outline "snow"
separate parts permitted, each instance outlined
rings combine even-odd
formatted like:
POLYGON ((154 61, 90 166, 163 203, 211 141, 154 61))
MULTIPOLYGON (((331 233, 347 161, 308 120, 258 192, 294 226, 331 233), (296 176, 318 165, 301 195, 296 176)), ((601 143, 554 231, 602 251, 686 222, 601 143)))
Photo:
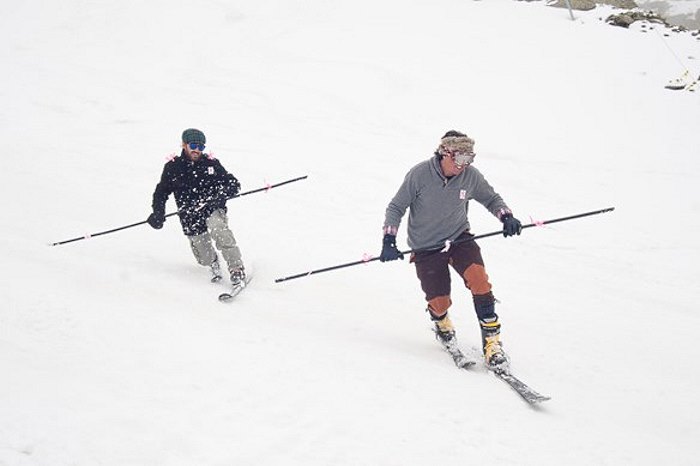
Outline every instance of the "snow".
MULTIPOLYGON (((29 1, 6 4, 0 22, 2 69, 0 129, 6 155, 0 176, 2 269, 0 284, 0 465, 219 465, 636 464, 698 464, 700 428, 696 345, 700 214, 698 132, 700 93, 664 90, 664 85, 687 69, 698 75, 698 41, 689 34, 643 33, 637 22, 628 30, 605 25, 606 8, 576 15, 535 2, 382 1, 136 2, 29 1), (477 140, 477 165, 523 221, 542 220, 615 206, 614 212, 524 231, 517 239, 489 238, 480 242, 499 306, 505 344, 517 376, 553 399, 535 410, 482 368, 460 373, 434 341, 413 267, 405 262, 367 264, 281 283, 274 279, 379 253, 384 209, 408 169, 431 154, 440 136, 448 129, 464 130, 477 140), (228 202, 230 223, 256 280, 231 305, 215 300, 223 286, 208 283, 208 271, 196 265, 177 221, 171 217, 160 232, 143 226, 58 247, 47 244, 144 220, 165 158, 178 149, 178 136, 187 126, 204 129, 211 150, 248 190, 308 174, 309 179, 228 202)), ((476 350, 479 332, 469 297, 453 276, 453 316, 463 348, 476 350)), ((475 204, 470 219, 476 234, 499 230, 499 222, 475 204)), ((398 242, 405 249, 405 225, 398 242)))

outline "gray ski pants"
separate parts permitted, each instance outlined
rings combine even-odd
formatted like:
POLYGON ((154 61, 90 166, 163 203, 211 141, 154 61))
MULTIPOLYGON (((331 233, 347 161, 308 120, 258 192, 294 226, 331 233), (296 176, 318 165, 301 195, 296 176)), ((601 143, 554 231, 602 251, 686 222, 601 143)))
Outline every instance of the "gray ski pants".
POLYGON ((228 225, 228 221, 226 213, 221 209, 216 209, 206 221, 209 232, 203 234, 194 236, 188 236, 192 251, 198 263, 204 266, 210 266, 217 258, 217 254, 212 244, 212 239, 217 249, 221 252, 230 272, 243 266, 241 253, 234 236, 228 225))

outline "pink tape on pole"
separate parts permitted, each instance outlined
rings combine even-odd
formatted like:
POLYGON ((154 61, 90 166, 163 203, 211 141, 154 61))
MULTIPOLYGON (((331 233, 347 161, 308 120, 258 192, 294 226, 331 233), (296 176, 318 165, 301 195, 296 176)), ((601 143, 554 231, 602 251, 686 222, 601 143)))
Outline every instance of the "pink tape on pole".
POLYGON ((207 154, 206 155, 209 160, 215 160, 215 157, 213 151, 211 151, 207 154))
POLYGON ((269 192, 272 187, 272 185, 266 180, 264 180, 265 191, 266 193, 269 192))
POLYGON ((166 156, 165 155, 165 160, 170 161, 174 160, 176 156, 176 153, 174 152, 170 154, 166 156))
POLYGON ((86 233, 84 236, 84 239, 90 239, 92 237, 90 233, 86 233))
POLYGON ((362 261, 365 262, 367 262, 373 259, 375 257, 372 255, 367 253, 363 253, 362 257, 362 261))
POLYGON ((544 221, 540 220, 535 220, 530 216, 531 223, 535 225, 536 226, 540 227, 544 226, 544 221))

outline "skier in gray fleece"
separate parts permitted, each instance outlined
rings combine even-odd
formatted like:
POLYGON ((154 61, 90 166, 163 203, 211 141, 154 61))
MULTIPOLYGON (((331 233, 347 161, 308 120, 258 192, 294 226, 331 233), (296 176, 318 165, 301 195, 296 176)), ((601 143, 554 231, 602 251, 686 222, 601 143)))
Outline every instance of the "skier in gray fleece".
POLYGON ((500 323, 495 312, 495 300, 478 245, 471 238, 468 210, 469 200, 473 198, 503 222, 503 236, 519 235, 522 227, 502 198, 472 164, 475 157, 473 140, 459 131, 449 131, 442 138, 434 156, 412 168, 386 210, 382 253, 380 257, 381 262, 404 258, 396 245, 396 235, 405 211, 409 209, 407 229, 408 243, 412 250, 411 260, 414 264, 428 305, 427 310, 435 324, 436 337, 445 345, 454 345, 455 329, 447 314, 451 303, 449 265, 454 268, 472 294, 476 313, 480 323, 485 361, 488 367, 494 370, 508 370, 508 360, 500 341, 500 323))

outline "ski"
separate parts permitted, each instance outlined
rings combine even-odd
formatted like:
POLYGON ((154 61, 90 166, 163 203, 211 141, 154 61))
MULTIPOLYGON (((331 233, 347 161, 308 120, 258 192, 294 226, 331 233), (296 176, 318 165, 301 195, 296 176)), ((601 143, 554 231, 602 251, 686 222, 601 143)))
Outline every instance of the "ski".
POLYGON ((233 301, 233 299, 245 289, 252 280, 252 275, 247 275, 244 280, 240 283, 236 285, 232 285, 230 291, 219 294, 218 300, 223 303, 227 303, 233 301))
POLYGON ((465 355, 458 346, 455 338, 453 338, 449 341, 444 341, 440 338, 436 336, 437 340, 443 348, 452 358, 456 366, 461 369, 467 369, 475 365, 477 362, 465 355))
POLYGON ((525 400, 525 401, 531 405, 536 405, 540 403, 551 399, 551 397, 543 395, 537 392, 508 371, 498 371, 494 370, 493 372, 497 377, 505 382, 525 400))
MULTIPOLYGON (((540 403, 551 399, 549 396, 543 395, 537 392, 511 373, 508 369, 489 369, 489 371, 494 373, 496 377, 504 381, 530 405, 536 405, 540 403)), ((459 347, 455 337, 448 341, 443 341, 436 333, 436 339, 447 353, 451 356, 456 367, 463 369, 468 369, 476 365, 477 361, 472 358, 466 356, 459 347)))

